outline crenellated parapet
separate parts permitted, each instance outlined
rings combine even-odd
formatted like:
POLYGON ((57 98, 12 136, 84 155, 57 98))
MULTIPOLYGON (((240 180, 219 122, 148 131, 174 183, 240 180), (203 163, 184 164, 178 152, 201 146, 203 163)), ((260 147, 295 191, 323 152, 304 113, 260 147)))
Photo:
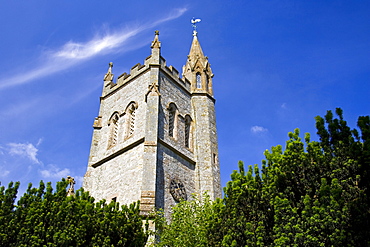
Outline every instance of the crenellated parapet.
POLYGON ((184 77, 180 78, 179 72, 176 68, 171 65, 168 67, 164 58, 160 56, 159 64, 153 63, 156 61, 151 54, 145 60, 143 65, 139 63, 135 65, 130 69, 130 73, 124 73, 117 77, 116 81, 114 83, 112 69, 114 63, 109 63, 109 68, 107 73, 104 78, 105 84, 103 91, 102 98, 113 93, 120 88, 126 85, 132 81, 136 78, 149 71, 152 66, 157 67, 164 73, 168 76, 176 83, 186 91, 190 92, 191 88, 191 82, 184 77))

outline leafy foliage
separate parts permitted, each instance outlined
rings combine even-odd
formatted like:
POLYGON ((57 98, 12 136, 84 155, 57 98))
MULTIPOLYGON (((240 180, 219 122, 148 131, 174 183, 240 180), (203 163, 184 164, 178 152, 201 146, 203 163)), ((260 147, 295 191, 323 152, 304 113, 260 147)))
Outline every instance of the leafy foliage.
MULTIPOLYGON (((196 197, 189 201, 183 201, 174 206, 171 221, 167 222, 161 213, 155 218, 156 230, 156 246, 221 246, 225 247, 238 246, 370 246, 370 199, 368 195, 370 188, 370 116, 359 117, 358 124, 359 130, 349 128, 343 118, 342 109, 336 109, 337 119, 330 110, 324 117, 316 117, 316 124, 319 141, 311 141, 308 133, 302 142, 298 128, 288 134, 289 138, 284 149, 279 145, 264 153, 266 158, 262 163, 261 169, 256 165, 245 170, 243 162, 239 162, 239 171, 234 171, 224 190, 224 198, 212 202, 206 194, 200 199, 196 197)), ((104 200, 94 204, 94 199, 81 189, 77 191, 75 196, 66 196, 67 182, 63 180, 57 184, 56 193, 49 184, 41 182, 39 188, 34 188, 30 185, 26 193, 15 203, 19 183, 10 183, 8 188, 0 187, 0 246, 144 246, 148 235, 143 229, 138 204, 120 207, 117 203, 106 204, 104 200)))
POLYGON ((197 246, 370 246, 370 200, 368 193, 370 186, 370 117, 359 117, 358 122, 359 131, 348 127, 341 109, 336 109, 338 118, 334 118, 332 112, 328 111, 324 118, 316 116, 316 124, 319 141, 311 141, 309 133, 305 135, 303 142, 300 137, 298 129, 288 134, 289 139, 286 143, 285 150, 279 145, 265 152, 266 160, 262 162, 262 170, 257 166, 249 166, 248 171, 244 171, 244 164, 239 161, 239 171, 234 171, 231 175, 231 180, 224 189, 224 199, 213 202, 206 201, 202 204, 198 201, 182 202, 173 209, 175 213, 171 223, 165 227, 161 237, 171 235, 172 240, 183 239, 183 234, 190 228, 188 239, 192 244, 172 244, 176 242, 165 242, 170 246, 195 246, 196 239, 192 239, 194 232, 205 233, 206 240, 202 239, 197 246), (194 205, 207 205, 207 209, 203 207, 194 207, 194 205))
POLYGON ((118 203, 112 202, 107 204, 104 200, 94 204, 94 198, 82 189, 76 191, 76 196, 67 196, 66 189, 68 183, 64 179, 57 183, 57 189, 54 193, 50 183, 46 185, 41 181, 39 188, 33 188, 30 183, 26 193, 19 199, 15 207, 15 202, 19 183, 10 183, 7 190, 4 186, 0 187, 0 246, 144 246, 148 235, 144 232, 142 219, 139 215, 139 203, 134 203, 128 206, 125 205, 120 208, 118 203))
POLYGON ((202 201, 195 197, 195 195, 191 201, 181 201, 173 210, 171 223, 167 223, 161 212, 158 213, 160 217, 156 217, 156 222, 157 233, 159 236, 159 240, 156 246, 162 246, 181 247, 185 246, 192 247, 192 246, 197 247, 208 246, 207 230, 212 219, 209 217, 215 216, 209 196, 206 193, 202 201))

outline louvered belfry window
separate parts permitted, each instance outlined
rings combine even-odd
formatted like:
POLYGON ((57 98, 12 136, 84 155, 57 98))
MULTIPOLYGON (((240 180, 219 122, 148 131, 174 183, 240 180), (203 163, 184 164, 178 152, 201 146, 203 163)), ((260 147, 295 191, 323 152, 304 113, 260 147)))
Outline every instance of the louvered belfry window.
POLYGON ((132 108, 130 109, 129 124, 129 136, 130 136, 134 133, 135 123, 135 110, 136 110, 132 104, 132 108))
POLYGON ((108 142, 108 148, 110 148, 116 145, 117 144, 118 134, 118 123, 119 117, 117 113, 115 113, 111 118, 110 123, 109 121, 110 134, 108 142))
POLYGON ((135 130, 136 118, 136 113, 137 105, 135 102, 131 102, 127 107, 125 113, 125 139, 129 138, 134 135, 135 130))

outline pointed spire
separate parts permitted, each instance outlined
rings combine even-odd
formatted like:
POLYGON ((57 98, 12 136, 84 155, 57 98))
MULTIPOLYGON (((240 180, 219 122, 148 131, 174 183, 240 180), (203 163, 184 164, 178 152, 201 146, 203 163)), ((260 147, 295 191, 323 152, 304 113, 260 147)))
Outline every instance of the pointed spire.
MULTIPOLYGON (((213 75, 208 61, 208 57, 204 56, 203 51, 199 42, 196 30, 194 28, 193 33, 193 39, 190 50, 187 60, 186 64, 183 68, 183 77, 184 77, 191 82, 191 92, 201 92, 206 93, 212 96, 213 95, 212 84, 212 79, 213 75)), ((192 23, 196 22, 196 20, 192 20, 192 23)))
POLYGON ((195 56, 204 57, 203 52, 200 46, 200 44, 198 40, 197 33, 197 23, 201 22, 201 19, 195 19, 193 16, 193 18, 191 21, 193 29, 193 40, 189 55, 190 56, 195 56))
POLYGON ((190 51, 188 57, 193 59, 196 58, 204 58, 208 59, 204 56, 202 49, 198 40, 197 33, 195 30, 193 34, 193 39, 190 51))

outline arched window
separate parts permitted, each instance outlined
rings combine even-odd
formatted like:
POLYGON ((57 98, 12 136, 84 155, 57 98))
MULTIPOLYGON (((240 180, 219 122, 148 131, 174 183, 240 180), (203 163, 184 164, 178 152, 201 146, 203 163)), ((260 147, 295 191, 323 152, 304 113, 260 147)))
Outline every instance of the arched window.
POLYGON ((168 108, 168 130, 169 136, 174 137, 176 137, 177 119, 177 108, 175 104, 173 103, 171 103, 168 108))
POLYGON ((118 113, 114 113, 110 119, 108 124, 109 126, 110 131, 109 136, 108 145, 108 149, 116 145, 117 144, 118 134, 118 125, 119 117, 118 113))
POLYGON ((198 89, 202 88, 202 84, 201 75, 199 72, 196 74, 196 86, 198 89))
POLYGON ((185 118, 185 147, 190 148, 192 147, 190 145, 191 141, 191 123, 192 121, 190 116, 188 115, 186 115, 185 118))
POLYGON ((125 121, 126 119, 125 138, 129 138, 130 137, 134 134, 135 126, 136 113, 137 105, 135 102, 131 102, 126 109, 125 114, 126 114, 125 121))

